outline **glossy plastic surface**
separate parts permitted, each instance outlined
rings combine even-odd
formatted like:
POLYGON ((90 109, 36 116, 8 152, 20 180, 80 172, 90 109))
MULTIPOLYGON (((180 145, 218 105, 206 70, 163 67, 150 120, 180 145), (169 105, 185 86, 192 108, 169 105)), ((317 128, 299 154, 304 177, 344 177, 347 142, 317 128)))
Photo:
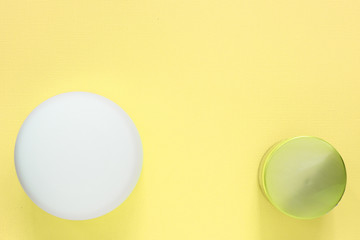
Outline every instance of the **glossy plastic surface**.
POLYGON ((58 95, 47 100, 34 109, 24 122, 18 134, 15 149, 15 164, 18 177, 23 188, 30 198, 41 208, 49 213, 62 218, 74 220, 81 220, 95 218, 111 211, 124 201, 135 186, 140 175, 142 164, 142 146, 139 134, 134 124, 130 118, 118 105, 106 98, 95 94, 83 92, 71 92, 58 95))
POLYGON ((342 158, 335 148, 325 141, 315 137, 302 136, 285 140, 273 146, 265 155, 260 166, 259 178, 261 187, 265 195, 274 206, 284 213, 295 218, 308 219, 319 217, 327 213, 337 205, 344 193, 346 184, 346 170, 342 158))

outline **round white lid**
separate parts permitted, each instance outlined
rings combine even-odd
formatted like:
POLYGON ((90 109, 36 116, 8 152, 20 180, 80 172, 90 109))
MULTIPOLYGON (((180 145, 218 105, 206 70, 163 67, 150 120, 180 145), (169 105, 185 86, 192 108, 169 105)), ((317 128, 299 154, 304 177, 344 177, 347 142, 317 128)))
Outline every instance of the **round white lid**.
POLYGON ((111 211, 124 201, 134 188, 139 178, 142 166, 142 146, 139 134, 134 124, 130 118, 118 105, 106 98, 92 93, 82 92, 70 92, 55 96, 47 100, 34 109, 24 122, 18 134, 15 149, 15 164, 18 177, 23 188, 34 203, 47 212, 61 218, 75 220, 83 220, 98 217, 111 211))

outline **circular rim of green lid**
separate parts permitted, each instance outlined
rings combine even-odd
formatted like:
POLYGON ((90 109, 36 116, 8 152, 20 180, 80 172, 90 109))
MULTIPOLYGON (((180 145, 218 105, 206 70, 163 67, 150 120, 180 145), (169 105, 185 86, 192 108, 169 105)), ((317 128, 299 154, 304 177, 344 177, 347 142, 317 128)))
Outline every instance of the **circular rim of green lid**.
POLYGON ((347 176, 346 167, 343 159, 339 152, 328 142, 318 137, 310 136, 297 136, 286 139, 279 141, 281 142, 276 143, 267 150, 262 159, 259 168, 259 181, 260 187, 263 193, 270 203, 281 212, 288 216, 298 219, 312 219, 320 217, 328 213, 338 205, 342 198, 345 192, 347 183, 347 176), (271 158, 275 152, 287 143, 298 138, 311 138, 319 140, 324 142, 330 146, 338 155, 343 167, 345 179, 343 190, 339 198, 336 203, 332 206, 323 214, 316 215, 309 217, 302 217, 294 215, 285 211, 271 199, 270 195, 267 191, 266 182, 265 178, 266 174, 267 166, 271 158))

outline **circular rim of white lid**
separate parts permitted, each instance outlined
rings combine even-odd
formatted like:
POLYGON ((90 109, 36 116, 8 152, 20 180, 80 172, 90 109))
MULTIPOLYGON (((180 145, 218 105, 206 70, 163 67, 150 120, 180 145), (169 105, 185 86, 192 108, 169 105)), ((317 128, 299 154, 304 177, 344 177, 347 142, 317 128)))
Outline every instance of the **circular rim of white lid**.
POLYGON ((16 172, 21 185, 26 193, 35 204, 47 212, 58 217, 71 220, 84 220, 99 217, 111 211, 120 205, 131 193, 138 181, 142 169, 143 153, 141 140, 137 128, 126 112, 114 102, 100 95, 87 92, 67 92, 52 97, 39 104, 28 116, 23 123, 18 133, 15 146, 14 155, 16 172))

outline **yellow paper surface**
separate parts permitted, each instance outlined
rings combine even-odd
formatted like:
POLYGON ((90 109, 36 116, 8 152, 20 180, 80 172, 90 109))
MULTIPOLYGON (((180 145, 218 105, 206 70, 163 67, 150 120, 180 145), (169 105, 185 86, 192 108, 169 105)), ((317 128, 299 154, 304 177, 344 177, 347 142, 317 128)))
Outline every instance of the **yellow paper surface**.
POLYGON ((78 1, 74 0, 0 0, 0 240, 82 239, 181 240, 187 239, 302 240, 352 240, 359 239, 360 193, 360 1, 333 1, 185 0, 123 0, 119 1, 99 0, 78 1), (89 91, 105 96, 118 104, 131 116, 141 134, 144 150, 143 171, 135 190, 121 206, 103 217, 86 221, 68 221, 51 216, 36 206, 23 191, 17 179, 13 159, 14 146, 17 133, 26 116, 39 104, 50 97, 67 91, 89 91), (306 221, 289 218, 272 207, 262 195, 258 186, 257 171, 261 157, 270 146, 279 140, 298 135, 318 136, 330 142, 343 156, 347 168, 348 183, 344 198, 332 212, 318 219, 306 221))

